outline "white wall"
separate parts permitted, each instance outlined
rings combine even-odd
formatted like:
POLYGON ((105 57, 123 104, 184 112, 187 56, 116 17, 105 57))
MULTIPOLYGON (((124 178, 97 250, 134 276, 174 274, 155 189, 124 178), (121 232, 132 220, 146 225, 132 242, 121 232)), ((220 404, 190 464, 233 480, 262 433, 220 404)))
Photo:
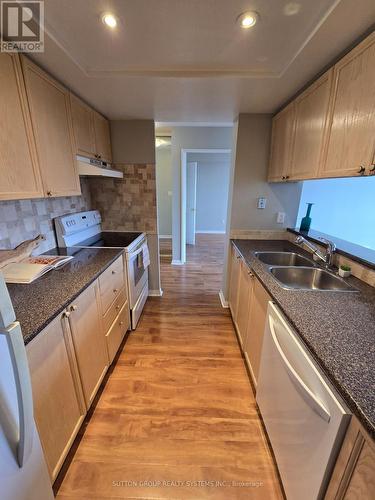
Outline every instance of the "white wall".
POLYGON ((227 235, 226 256, 222 290, 226 298, 228 294, 227 271, 228 266, 229 244, 230 233, 235 231, 270 230, 281 229, 295 225, 301 193, 302 183, 268 183, 267 179, 270 145, 272 116, 264 114, 240 114, 234 129, 233 139, 234 143, 232 158, 231 180, 228 201, 228 212, 227 235), (257 199, 262 196, 267 199, 266 209, 257 209, 257 199), (277 212, 285 212, 285 224, 277 224, 277 212))
POLYGON ((311 213, 312 221, 310 228, 368 248, 375 249, 375 224, 374 217, 375 195, 375 177, 360 177, 356 178, 330 179, 304 181, 297 220, 297 227, 299 227, 302 218, 306 213, 306 202, 314 203, 311 213))
POLYGON ((227 206, 229 186, 231 155, 227 153, 189 153, 186 160, 197 162, 197 193, 196 216, 196 232, 225 232, 227 215, 227 206))
POLYGON ((173 245, 173 261, 180 261, 181 257, 180 238, 181 224, 181 149, 232 149, 232 127, 173 127, 172 132, 172 162, 173 178, 172 223, 173 245))
POLYGON ((173 187, 172 176, 172 153, 170 139, 164 137, 163 140, 170 141, 168 145, 156 148, 156 174, 157 196, 158 223, 159 235, 162 236, 172 236, 172 191, 173 187))

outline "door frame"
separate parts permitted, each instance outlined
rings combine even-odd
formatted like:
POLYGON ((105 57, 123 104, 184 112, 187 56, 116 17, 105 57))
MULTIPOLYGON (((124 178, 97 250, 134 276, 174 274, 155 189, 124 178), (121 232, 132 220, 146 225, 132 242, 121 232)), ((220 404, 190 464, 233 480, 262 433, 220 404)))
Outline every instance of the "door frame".
POLYGON ((180 254, 181 264, 184 264, 186 261, 186 206, 187 202, 186 197, 186 179, 187 157, 188 153, 209 153, 215 154, 220 153, 227 154, 231 154, 232 150, 230 149, 181 149, 181 181, 180 216, 180 254))
MULTIPOLYGON (((187 161, 186 166, 186 172, 188 172, 188 169, 193 167, 191 166, 194 165, 195 189, 194 198, 195 202, 193 218, 194 220, 193 226, 194 225, 193 245, 195 245, 196 215, 196 204, 197 184, 198 162, 191 162, 187 161)), ((188 223, 187 225, 188 215, 188 208, 186 205, 186 233, 187 235, 188 223)), ((186 189, 186 202, 187 204, 188 192, 188 186, 186 189)))

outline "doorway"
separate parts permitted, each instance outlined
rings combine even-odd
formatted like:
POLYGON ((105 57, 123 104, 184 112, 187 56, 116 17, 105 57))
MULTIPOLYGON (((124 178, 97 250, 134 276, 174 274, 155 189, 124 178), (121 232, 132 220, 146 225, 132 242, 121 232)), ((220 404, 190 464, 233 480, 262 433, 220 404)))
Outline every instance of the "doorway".
POLYGON ((181 149, 181 232, 180 236, 181 254, 181 264, 185 263, 187 258, 186 245, 195 245, 197 236, 203 234, 225 234, 228 195, 229 191, 230 159, 231 149, 181 149))

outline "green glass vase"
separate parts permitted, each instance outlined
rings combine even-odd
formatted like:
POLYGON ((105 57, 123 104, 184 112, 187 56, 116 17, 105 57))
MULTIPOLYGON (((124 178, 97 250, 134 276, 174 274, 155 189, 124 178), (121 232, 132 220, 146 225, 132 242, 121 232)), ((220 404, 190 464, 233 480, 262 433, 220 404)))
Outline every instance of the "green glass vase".
POLYGON ((300 226, 300 231, 309 231, 311 225, 312 219, 310 216, 311 210, 313 203, 307 203, 307 210, 306 215, 302 218, 300 226))

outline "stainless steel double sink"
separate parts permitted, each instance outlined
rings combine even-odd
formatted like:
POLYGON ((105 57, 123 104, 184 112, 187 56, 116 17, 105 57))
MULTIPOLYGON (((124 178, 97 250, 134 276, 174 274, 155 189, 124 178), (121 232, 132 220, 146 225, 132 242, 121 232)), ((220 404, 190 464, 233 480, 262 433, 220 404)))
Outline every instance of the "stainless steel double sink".
POLYGON ((315 262, 304 256, 293 252, 264 252, 255 252, 256 257, 262 262, 268 265, 269 271, 280 284, 283 288, 290 289, 322 291, 356 292, 358 291, 346 282, 346 281, 332 273, 323 269, 319 268, 315 262))

